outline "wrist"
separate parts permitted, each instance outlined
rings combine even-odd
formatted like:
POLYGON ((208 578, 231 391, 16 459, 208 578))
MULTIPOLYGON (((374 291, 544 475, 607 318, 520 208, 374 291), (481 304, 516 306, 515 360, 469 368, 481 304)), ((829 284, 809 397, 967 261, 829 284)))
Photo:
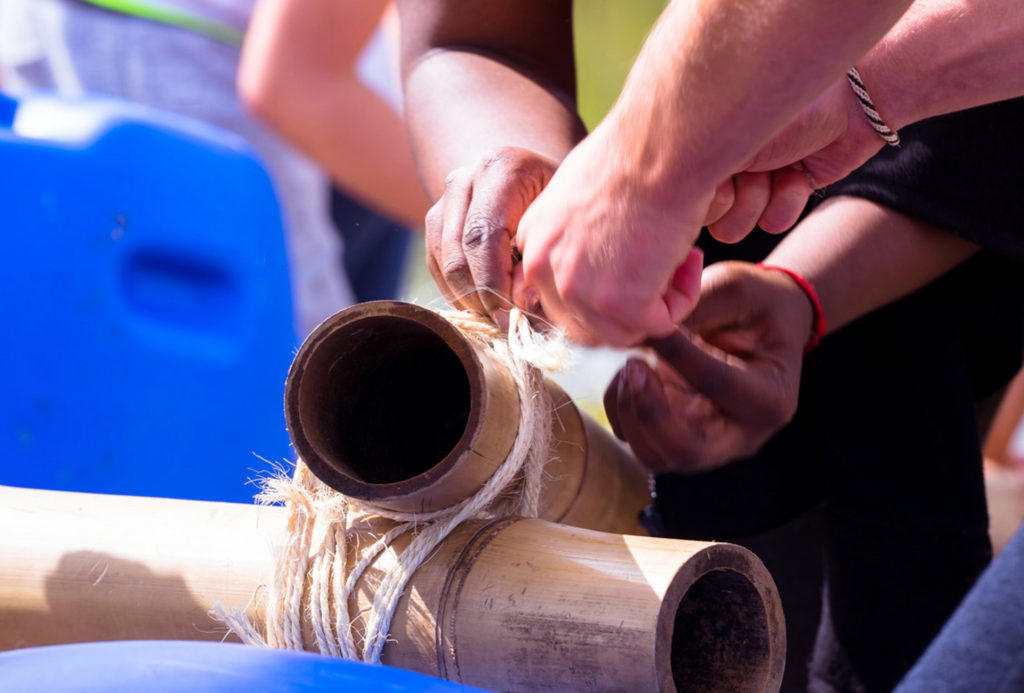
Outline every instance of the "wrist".
POLYGON ((888 35, 856 64, 862 77, 870 92, 874 104, 888 126, 895 131, 927 117, 929 94, 927 88, 923 88, 923 78, 913 61, 908 61, 899 46, 899 40, 892 35, 888 35))
POLYGON ((762 263, 757 263, 758 268, 766 271, 775 272, 788 278, 788 283, 802 294, 802 299, 796 299, 807 307, 799 312, 805 317, 806 331, 807 337, 804 343, 803 354, 806 355, 816 347, 827 331, 827 326, 822 307, 815 290, 811 284, 795 271, 781 266, 762 263))
POLYGON ((847 79, 852 91, 856 97, 865 118, 877 135, 887 144, 891 146, 899 146, 900 140, 897 130, 889 126, 878 110, 867 88, 859 71, 856 67, 851 67, 847 73, 847 79))
POLYGON ((1019 94, 1006 75, 1019 73, 1019 67, 1010 56, 1018 54, 1016 40, 1007 42, 1015 46, 1009 56, 999 51, 999 7, 970 7, 962 2, 943 3, 914 3, 900 20, 858 63, 876 101, 892 128, 901 128, 925 119, 1019 94), (1011 86, 1004 93, 999 85, 1011 86))

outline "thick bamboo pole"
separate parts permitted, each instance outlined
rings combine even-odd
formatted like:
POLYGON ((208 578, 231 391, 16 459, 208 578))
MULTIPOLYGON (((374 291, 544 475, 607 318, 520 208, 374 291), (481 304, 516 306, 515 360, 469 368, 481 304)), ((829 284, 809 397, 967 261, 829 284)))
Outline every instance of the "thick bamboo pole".
MULTIPOLYGON (((355 305, 329 318, 307 337, 294 359, 285 387, 286 423, 298 454, 321 480, 350 497, 370 501, 392 510, 421 512, 450 506, 475 492, 506 459, 519 427, 519 399, 510 374, 490 352, 462 333, 439 314, 412 304, 386 300, 355 305)), ((553 427, 557 458, 548 469, 542 505, 544 519, 605 531, 646 534, 636 517, 647 501, 646 474, 624 446, 580 411, 557 385, 547 382, 554 406, 553 427)))
MULTIPOLYGON (((785 648, 783 619, 775 585, 757 558, 738 546, 600 533, 539 520, 504 519, 466 524, 458 528, 414 575, 399 604, 382 660, 387 664, 484 687, 510 691, 775 691, 780 685, 785 648)), ((286 512, 281 508, 0 488, 0 525, 6 529, 0 543, 0 648, 113 639, 222 639, 225 629, 207 615, 215 603, 244 606, 258 621, 264 608, 258 595, 273 573, 271 546, 283 529, 286 512)), ((352 599, 353 612, 366 605, 389 556, 386 552, 360 582, 352 599)))

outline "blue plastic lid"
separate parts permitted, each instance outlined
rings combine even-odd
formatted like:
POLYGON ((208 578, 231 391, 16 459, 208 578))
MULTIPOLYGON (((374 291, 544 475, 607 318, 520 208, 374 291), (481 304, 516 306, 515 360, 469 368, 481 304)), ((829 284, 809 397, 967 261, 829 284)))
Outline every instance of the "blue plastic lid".
POLYGON ((165 641, 122 641, 37 647, 0 653, 0 679, 4 693, 176 693, 186 691, 193 693, 311 693, 328 691, 398 693, 469 693, 482 690, 382 665, 372 665, 302 652, 252 647, 228 643, 165 641))

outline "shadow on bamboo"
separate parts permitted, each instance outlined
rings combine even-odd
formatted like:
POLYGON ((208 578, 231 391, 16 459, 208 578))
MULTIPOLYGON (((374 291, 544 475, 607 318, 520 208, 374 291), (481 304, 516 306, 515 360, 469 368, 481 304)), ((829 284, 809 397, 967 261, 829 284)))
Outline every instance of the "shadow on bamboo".
MULTIPOLYGON (((512 518, 463 524, 455 530, 413 576, 399 603, 382 659, 384 663, 482 687, 508 691, 777 691, 785 657, 785 630, 778 594, 765 568, 751 552, 734 545, 602 533, 543 521, 512 518)), ((225 630, 206 614, 217 603, 245 606, 250 617, 261 623, 265 607, 260 597, 274 570, 273 548, 288 518, 284 508, 0 488, 0 526, 17 528, 1 538, 0 649, 71 642, 149 638, 220 640, 225 630)), ((385 551, 357 584, 349 605, 359 614, 394 555, 385 551)))

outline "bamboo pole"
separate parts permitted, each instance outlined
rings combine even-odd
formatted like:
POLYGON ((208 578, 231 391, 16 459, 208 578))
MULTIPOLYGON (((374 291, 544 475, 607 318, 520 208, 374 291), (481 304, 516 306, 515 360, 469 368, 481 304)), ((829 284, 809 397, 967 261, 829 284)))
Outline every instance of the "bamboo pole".
MULTIPOLYGON (((414 575, 399 604, 382 657, 384 663, 473 685, 507 691, 776 691, 781 681, 785 647, 783 618, 775 585, 757 557, 739 546, 601 533, 542 521, 509 518, 461 525, 414 575)), ((273 570, 272 547, 286 523, 283 508, 0 488, 0 603, 0 649, 72 642, 123 639, 222 639, 226 629, 207 615, 215 603, 243 606, 259 621, 263 610, 259 586, 269 582, 273 570)), ((385 553, 360 581, 352 598, 353 614, 365 605, 392 555, 385 553)))
MULTIPOLYGON (((476 492, 506 458, 516 437, 519 423, 519 399, 510 374, 492 354, 437 313, 412 304, 391 301, 361 303, 331 316, 307 337, 293 361, 285 387, 285 418, 296 450, 307 465, 324 482, 348 496, 376 503, 391 510, 423 512, 450 506, 476 492)), ((553 424, 556 459, 548 466, 542 518, 598 530, 638 534, 646 533, 636 518, 648 500, 646 473, 622 444, 578 409, 556 383, 546 382, 554 405, 553 424)))

